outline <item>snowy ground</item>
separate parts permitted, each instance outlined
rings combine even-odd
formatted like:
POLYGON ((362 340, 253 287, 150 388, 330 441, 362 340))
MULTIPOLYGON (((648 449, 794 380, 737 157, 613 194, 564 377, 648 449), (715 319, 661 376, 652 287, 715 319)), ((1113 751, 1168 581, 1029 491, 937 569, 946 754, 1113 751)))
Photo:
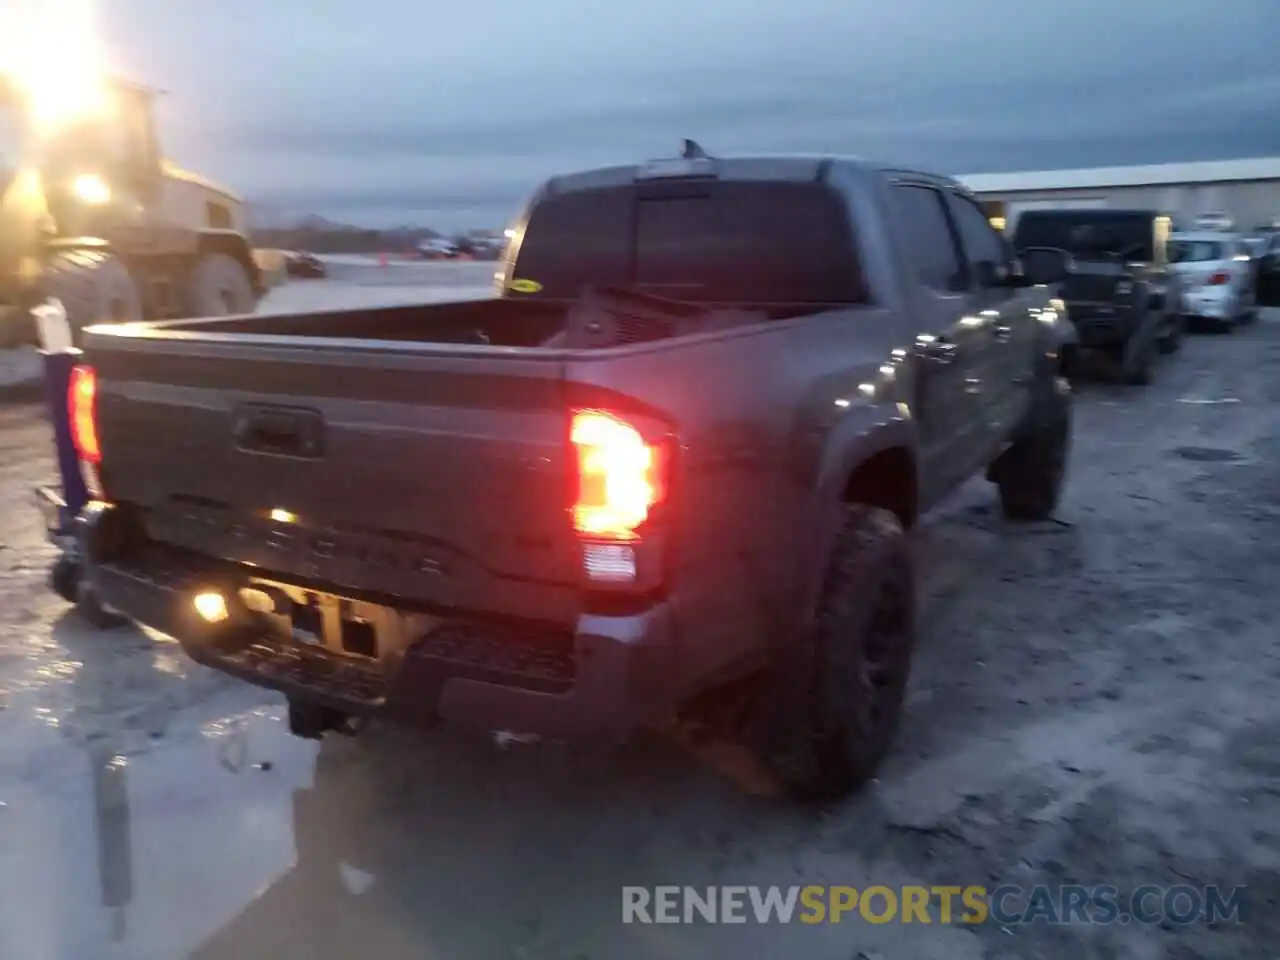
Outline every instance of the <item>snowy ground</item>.
POLYGON ((480 297, 491 295, 494 274, 500 265, 492 262, 454 262, 390 261, 383 266, 374 258, 354 256, 323 257, 329 268, 329 277, 324 280, 293 280, 268 294, 259 312, 280 313, 352 308, 480 297))
MULTIPOLYGON (((391 260, 383 266, 376 258, 357 256, 324 257, 331 272, 325 280, 292 280, 271 291, 260 305, 259 312, 273 314, 345 309, 435 301, 469 299, 491 295, 493 276, 499 265, 492 262, 453 262, 435 263, 391 260)), ((37 382, 41 375, 41 361, 35 347, 9 350, 0 349, 0 390, 22 384, 37 382)))
POLYGON ((52 551, 43 544, 27 491, 53 471, 47 430, 35 408, 0 407, 0 613, 0 925, 0 959, 53 960, 292 958, 635 960, 654 958, 962 960, 1009 958, 1168 960, 1274 958, 1280 940, 1280 632, 1276 628, 1280 535, 1280 313, 1254 327, 1190 340, 1147 390, 1086 383, 1079 388, 1076 452, 1061 523, 1017 529, 999 521, 986 484, 976 480, 921 528, 924 634, 901 742, 878 783, 833 811, 811 812, 747 795, 655 737, 607 758, 546 747, 500 750, 473 736, 374 729, 361 739, 302 744, 284 735, 279 699, 187 663, 173 643, 131 631, 93 632, 43 587, 52 551), (621 926, 620 887, 625 884, 1069 884, 1249 886, 1245 925, 873 926, 855 918, 833 926, 621 926))

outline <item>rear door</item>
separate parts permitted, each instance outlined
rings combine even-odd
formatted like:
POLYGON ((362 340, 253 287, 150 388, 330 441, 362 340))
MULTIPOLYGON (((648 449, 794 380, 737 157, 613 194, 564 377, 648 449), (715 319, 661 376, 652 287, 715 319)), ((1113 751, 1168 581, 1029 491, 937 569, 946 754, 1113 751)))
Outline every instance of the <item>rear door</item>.
POLYGON ((1030 370, 1034 336, 1031 317, 1020 291, 1000 281, 1012 268, 1012 251, 992 226, 976 202, 956 190, 948 191, 949 207, 960 239, 967 272, 970 314, 981 321, 975 328, 978 336, 990 344, 980 352, 984 359, 983 390, 984 409, 993 446, 1008 434, 1022 418, 1029 404, 1030 370))
POLYGON ((983 384, 989 341, 979 328, 980 320, 971 314, 967 279, 962 254, 948 215, 943 192, 933 183, 899 179, 890 184, 890 193, 903 256, 911 273, 915 332, 916 395, 914 399, 921 447, 921 488, 927 505, 973 471, 978 458, 977 451, 986 447, 983 384))

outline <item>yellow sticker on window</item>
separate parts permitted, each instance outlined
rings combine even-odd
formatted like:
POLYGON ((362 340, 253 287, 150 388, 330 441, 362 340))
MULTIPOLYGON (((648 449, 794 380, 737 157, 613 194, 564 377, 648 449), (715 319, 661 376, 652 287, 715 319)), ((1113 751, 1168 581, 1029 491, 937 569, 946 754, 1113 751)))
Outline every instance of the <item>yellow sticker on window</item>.
POLYGON ((514 292, 530 294, 539 292, 543 289, 542 284, 534 280, 517 278, 512 280, 509 285, 509 289, 514 292))

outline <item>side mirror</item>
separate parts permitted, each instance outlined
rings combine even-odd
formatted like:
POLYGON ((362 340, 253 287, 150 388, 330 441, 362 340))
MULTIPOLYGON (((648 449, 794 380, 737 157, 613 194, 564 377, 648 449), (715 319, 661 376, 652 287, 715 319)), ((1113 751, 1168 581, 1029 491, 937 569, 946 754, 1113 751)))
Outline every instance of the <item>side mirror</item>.
POLYGON ((974 271, 979 285, 986 288, 997 288, 1022 287, 1027 285, 1021 263, 1015 258, 1009 263, 998 263, 987 261, 980 261, 974 264, 974 271))
POLYGON ((1049 247, 1031 247, 1020 251, 1019 256, 1025 285, 1050 285, 1064 282, 1071 271, 1073 263, 1071 255, 1065 250, 1049 247))

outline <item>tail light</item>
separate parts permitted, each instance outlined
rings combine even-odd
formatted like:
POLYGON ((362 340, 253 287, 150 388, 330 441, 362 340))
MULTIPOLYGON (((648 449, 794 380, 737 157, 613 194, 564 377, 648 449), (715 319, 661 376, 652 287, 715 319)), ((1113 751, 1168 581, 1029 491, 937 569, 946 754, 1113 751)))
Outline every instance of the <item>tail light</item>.
POLYGON ((89 464, 96 465, 101 462, 102 457, 97 428, 97 379, 95 370, 86 364, 73 367, 69 380, 67 404, 71 436, 75 450, 80 460, 89 464))
POLYGON ((571 415, 570 440, 576 460, 576 486, 572 512, 574 529, 583 543, 585 571, 589 580, 636 585, 651 580, 658 557, 641 562, 637 552, 652 526, 656 512, 667 496, 669 460, 664 443, 650 443, 639 429, 613 413, 597 410, 577 410, 571 415))
POLYGON ((1228 273, 1219 271, 1212 274, 1207 278, 1206 285, 1212 286, 1228 284, 1230 278, 1228 273))
POLYGON ((650 513, 665 498, 665 465, 660 447, 648 443, 637 429, 614 415, 601 411, 576 411, 573 416, 570 438, 577 455, 577 494, 573 509, 575 530, 584 537, 621 541, 638 540, 637 530, 649 519, 650 513))

